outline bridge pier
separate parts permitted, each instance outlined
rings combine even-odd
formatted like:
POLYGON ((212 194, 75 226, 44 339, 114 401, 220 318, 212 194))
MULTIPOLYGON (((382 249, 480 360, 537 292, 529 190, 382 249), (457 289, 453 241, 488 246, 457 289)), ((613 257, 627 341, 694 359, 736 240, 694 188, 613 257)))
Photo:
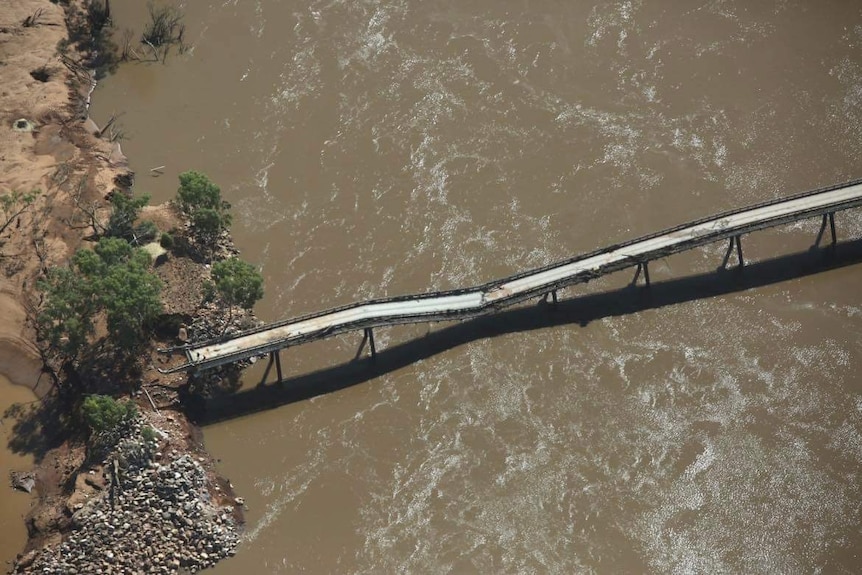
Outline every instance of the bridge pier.
POLYGON ((631 284, 632 286, 636 285, 641 273, 644 275, 645 287, 650 287, 651 285, 648 266, 648 262, 639 262, 633 279, 631 284))
POLYGON ((741 243, 741 235, 735 235, 730 238, 727 250, 726 252, 720 269, 725 269, 727 265, 735 246, 738 260, 738 267, 744 267, 744 261, 741 243))
POLYGON ((542 301, 547 303, 550 296, 554 305, 558 303, 557 289, 552 291, 544 294, 542 301))
POLYGON ((736 245, 738 261, 739 268, 744 266, 744 261, 741 244, 741 236, 737 234, 734 238, 736 245))
POLYGON ((282 383, 283 379, 282 369, 280 359, 280 350, 279 350, 272 353, 275 359, 277 373, 278 379, 278 383, 282 383))
POLYGON ((376 359, 376 349, 373 332, 373 328, 364 328, 364 339, 368 341, 370 346, 372 360, 376 359))
POLYGON ((834 212, 832 213, 823 214, 822 218, 822 222, 815 241, 814 247, 819 247, 826 229, 827 223, 829 224, 831 235, 831 246, 834 247, 837 243, 836 226, 835 228, 834 212))
POLYGON ((269 361, 259 384, 261 386, 265 385, 272 367, 275 362, 278 380, 277 383, 283 381, 283 376, 280 359, 280 350, 277 350, 269 353, 269 361))

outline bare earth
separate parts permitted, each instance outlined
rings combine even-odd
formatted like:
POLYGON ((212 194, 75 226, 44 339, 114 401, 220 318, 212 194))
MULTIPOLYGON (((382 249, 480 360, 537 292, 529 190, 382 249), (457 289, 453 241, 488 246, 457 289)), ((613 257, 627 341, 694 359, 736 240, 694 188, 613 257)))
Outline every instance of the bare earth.
POLYGON ((0 195, 41 190, 38 200, 1 238, 0 315, 0 371, 15 383, 36 387, 41 366, 38 350, 33 343, 33 334, 26 321, 32 286, 41 265, 60 264, 79 246, 85 229, 75 229, 66 223, 75 213, 72 191, 82 190, 83 198, 92 201, 109 193, 114 175, 125 170, 123 157, 116 153, 111 163, 112 145, 87 133, 84 111, 72 103, 77 92, 89 94, 91 84, 86 78, 76 77, 61 61, 56 52, 57 43, 66 36, 63 8, 46 0, 21 0, 0 3, 0 153, 0 195), (29 121, 33 129, 16 130, 19 120, 29 121), (35 24, 24 26, 25 19, 36 14, 35 24), (46 74, 38 80, 30 73, 38 70, 46 74))

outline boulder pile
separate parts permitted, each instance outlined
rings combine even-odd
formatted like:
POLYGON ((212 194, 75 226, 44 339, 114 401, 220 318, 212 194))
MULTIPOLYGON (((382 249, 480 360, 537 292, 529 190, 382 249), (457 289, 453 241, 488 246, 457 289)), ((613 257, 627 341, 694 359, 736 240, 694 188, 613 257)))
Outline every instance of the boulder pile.
POLYGON ((17 573, 62 574, 94 573, 111 574, 152 574, 193 573, 213 565, 221 559, 233 555, 239 540, 239 533, 232 506, 219 506, 210 494, 207 473, 198 461, 186 453, 172 459, 154 451, 156 443, 137 436, 123 440, 107 458, 103 470, 105 487, 85 503, 76 503, 72 518, 72 529, 59 544, 25 555, 17 564, 17 573))

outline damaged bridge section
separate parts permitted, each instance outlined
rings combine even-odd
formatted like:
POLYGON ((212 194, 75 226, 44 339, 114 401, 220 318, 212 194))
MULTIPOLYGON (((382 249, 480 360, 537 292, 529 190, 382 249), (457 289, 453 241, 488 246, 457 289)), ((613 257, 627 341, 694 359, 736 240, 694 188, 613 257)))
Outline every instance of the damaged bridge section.
POLYGON ((169 373, 180 371, 197 372, 257 356, 270 354, 270 361, 264 381, 274 362, 282 380, 279 350, 361 329, 374 357, 375 352, 373 328, 411 323, 462 320, 495 312, 503 308, 537 297, 557 301, 557 290, 628 268, 636 268, 635 281, 640 277, 649 285, 649 262, 714 242, 728 241, 728 248, 721 266, 726 266, 733 255, 741 268, 744 264, 741 238, 744 234, 809 218, 823 218, 815 244, 819 245, 828 227, 833 247, 837 243, 835 213, 862 205, 862 179, 844 183, 722 213, 491 282, 476 287, 364 301, 266 325, 224 338, 163 350, 167 353, 182 352, 187 362, 164 372, 169 373))

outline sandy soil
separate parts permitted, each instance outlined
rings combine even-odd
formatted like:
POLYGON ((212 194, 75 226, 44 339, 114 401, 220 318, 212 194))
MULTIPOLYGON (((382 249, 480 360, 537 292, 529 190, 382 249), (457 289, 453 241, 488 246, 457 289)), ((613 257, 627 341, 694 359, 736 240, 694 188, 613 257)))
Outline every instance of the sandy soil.
MULTIPOLYGON (((95 136, 96 126, 86 119, 86 107, 81 105, 92 89, 92 81, 82 69, 75 72, 63 62, 57 50, 58 43, 67 36, 63 8, 46 0, 17 0, 13 2, 0 2, 0 195, 41 190, 37 201, 0 235, 0 328, 0 371, 15 383, 35 388, 40 380, 41 363, 27 311, 35 304, 32 288, 42 266, 63 263, 78 246, 87 232, 74 199, 91 204, 101 201, 113 188, 114 176, 126 171, 125 160, 117 146, 95 136)), ((0 226, 7 219, 0 213, 0 226)))

